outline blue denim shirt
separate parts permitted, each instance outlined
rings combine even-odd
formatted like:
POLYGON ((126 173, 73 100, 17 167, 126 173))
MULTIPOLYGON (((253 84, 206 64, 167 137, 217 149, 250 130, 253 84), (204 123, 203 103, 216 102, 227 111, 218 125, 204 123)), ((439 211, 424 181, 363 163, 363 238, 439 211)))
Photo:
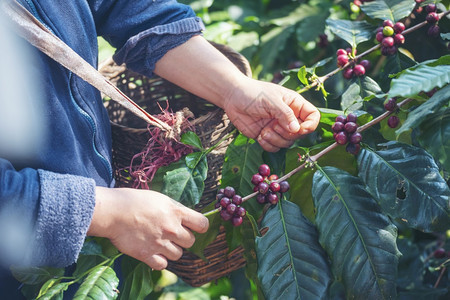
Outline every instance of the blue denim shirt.
MULTIPOLYGON (((19 261, 27 265, 60 267, 69 265, 76 261, 90 223, 95 203, 95 186, 113 186, 111 163, 111 140, 109 120, 97 90, 48 57, 34 49, 37 64, 30 66, 30 71, 37 74, 44 97, 44 140, 38 154, 26 161, 10 159, 0 153, 0 222, 3 215, 20 216, 20 226, 24 228, 20 242, 5 230, 0 229, 0 260, 7 263, 19 261)), ((151 76, 155 63, 169 50, 183 43, 193 36, 199 34, 203 28, 201 20, 195 16, 189 6, 180 4, 173 0, 119 0, 115 1, 89 0, 66 1, 58 0, 19 0, 21 4, 94 67, 98 62, 97 36, 102 36, 118 49, 114 58, 119 64, 126 63, 129 68, 146 75, 151 76)))

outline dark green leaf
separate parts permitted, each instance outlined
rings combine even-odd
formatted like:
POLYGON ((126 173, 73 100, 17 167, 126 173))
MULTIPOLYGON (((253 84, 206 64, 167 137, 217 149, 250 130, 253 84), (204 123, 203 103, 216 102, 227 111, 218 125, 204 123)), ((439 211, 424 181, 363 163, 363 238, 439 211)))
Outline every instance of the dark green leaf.
POLYGON ((255 282, 259 282, 257 275, 258 265, 256 251, 256 247, 255 240, 259 235, 258 227, 255 220, 251 215, 247 215, 244 219, 242 226, 240 226, 243 239, 242 240, 242 244, 244 248, 244 255, 246 262, 246 273, 247 277, 251 279, 255 282))
POLYGON ((362 150, 358 157, 359 175, 366 185, 368 190, 375 198, 385 212, 394 218, 403 220, 408 226, 428 232, 433 231, 447 230, 450 226, 449 205, 450 190, 443 178, 439 175, 439 170, 432 157, 422 149, 404 144, 392 142, 384 145, 385 149, 380 151, 362 150))
POLYGON ((417 107, 411 112, 409 113, 407 118, 400 128, 396 130, 396 134, 398 135, 405 131, 407 131, 417 127, 429 116, 435 113, 442 107, 449 104, 450 98, 450 86, 448 85, 434 94, 429 100, 423 104, 417 107))
POLYGON ((37 300, 62 300, 64 291, 66 291, 70 284, 69 282, 65 282, 63 283, 59 283, 55 285, 54 285, 49 289, 47 290, 45 294, 41 295, 37 300))
POLYGON ((125 283, 123 288, 120 293, 120 299, 129 300, 143 299, 150 294, 153 290, 153 283, 151 275, 152 271, 150 267, 142 262, 136 261, 132 263, 132 269, 130 273, 125 274, 125 283))
POLYGON ((378 83, 368 76, 364 76, 362 77, 358 77, 348 88, 342 95, 341 106, 342 109, 347 112, 352 112, 359 109, 363 106, 364 98, 377 95, 383 93, 378 83))
POLYGON ((180 160, 166 167, 160 168, 155 176, 155 179, 159 178, 162 179, 162 187, 161 192, 175 200, 187 206, 192 207, 198 203, 204 191, 204 184, 207 174, 208 167, 206 157, 204 155, 193 169, 188 167, 185 160, 180 160))
POLYGON ((364 21, 335 20, 329 19, 326 22, 332 32, 341 38, 346 41, 354 48, 360 43, 371 39, 373 32, 373 27, 368 23, 364 21))
POLYGON ((442 87, 450 82, 450 65, 444 65, 433 66, 427 65, 418 65, 420 66, 408 69, 401 73, 399 77, 392 80, 391 84, 391 88, 389 92, 389 97, 397 97, 395 96, 410 97, 416 95, 423 91, 426 92, 430 91, 435 87, 442 87))
POLYGON ((308 16, 302 20, 299 24, 296 31, 297 39, 300 42, 307 42, 314 41, 318 36, 324 32, 325 26, 325 21, 328 17, 330 13, 329 6, 328 2, 323 1, 319 3, 322 5, 313 6, 307 5, 301 5, 301 11, 308 16))
POLYGON ((73 272, 73 276, 77 277, 80 276, 87 271, 92 268, 99 264, 105 260, 105 258, 100 256, 86 255, 80 255, 77 260, 76 265, 75 271, 73 272))
POLYGON ((450 171, 450 109, 448 108, 443 111, 432 115, 423 122, 418 131, 418 140, 421 146, 425 148, 435 159, 441 163, 445 170, 450 171))
POLYGON ((95 299, 113 299, 117 298, 118 294, 117 288, 119 281, 114 271, 111 267, 105 266, 100 266, 92 270, 80 286, 73 298, 74 300, 95 299))
POLYGON ((276 27, 265 34, 261 36, 261 48, 259 56, 260 58, 259 64, 263 67, 265 73, 266 71, 271 69, 277 60, 279 54, 287 47, 287 43, 289 39, 295 31, 295 26, 291 25, 286 27, 276 27))
POLYGON ((15 278, 22 283, 29 285, 41 284, 46 281, 53 277, 58 277, 64 275, 64 269, 60 268, 36 267, 11 267, 11 271, 14 277, 15 278))
POLYGON ((198 164, 202 158, 202 156, 205 154, 202 152, 194 152, 187 155, 186 155, 185 159, 187 167, 191 169, 195 169, 195 168, 198 164))
MULTIPOLYGON (((224 166, 223 164, 221 187, 231 186, 236 189, 238 194, 244 196, 253 193, 253 185, 251 182, 252 175, 256 173, 259 166, 263 163, 262 156, 263 150, 259 144, 241 134, 229 145, 226 152, 224 166)), ((247 209, 249 213, 257 218, 260 214, 262 210, 262 206, 255 201, 251 200, 245 202, 243 206, 247 209)))
POLYGON ((396 299, 396 277, 399 252, 396 246, 397 229, 387 217, 381 213, 380 208, 375 201, 366 190, 361 180, 339 169, 332 167, 325 167, 315 172, 312 191, 317 210, 316 221, 320 237, 320 242, 332 260, 332 269, 335 277, 342 281, 346 291, 346 299, 396 299))
POLYGON ((85 241, 82 248, 80 252, 80 255, 102 255, 102 248, 94 239, 90 239, 85 241))
POLYGON ((42 285, 42 286, 39 291, 39 293, 37 297, 38 298, 47 293, 49 290, 50 289, 57 284, 58 284, 62 281, 61 280, 60 278, 53 278, 48 280, 42 285))
POLYGON ((416 4, 414 0, 374 0, 376 1, 365 2, 361 7, 362 11, 371 18, 384 20, 388 19, 394 22, 396 22, 410 15, 416 4))
POLYGON ((270 228, 265 235, 256 239, 258 263, 258 273, 266 299, 325 299, 327 290, 331 280, 331 276, 326 255, 318 242, 318 235, 315 228, 302 214, 298 206, 288 201, 282 201, 277 205, 272 207, 263 218, 261 226, 270 228))
POLYGON ((196 148, 200 150, 203 150, 203 147, 200 139, 194 132, 190 131, 189 131, 185 133, 184 133, 181 138, 181 142, 187 145, 189 145, 196 148))

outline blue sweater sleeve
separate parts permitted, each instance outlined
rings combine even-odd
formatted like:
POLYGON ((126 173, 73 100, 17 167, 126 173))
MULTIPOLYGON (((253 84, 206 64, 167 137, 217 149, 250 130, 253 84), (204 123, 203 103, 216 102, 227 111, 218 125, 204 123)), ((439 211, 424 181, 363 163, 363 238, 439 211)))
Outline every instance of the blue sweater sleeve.
POLYGON ((193 36, 200 34, 204 27, 200 18, 196 17, 194 12, 189 6, 178 3, 174 0, 152 0, 130 1, 111 1, 91 0, 90 5, 97 27, 98 34, 102 36, 118 49, 114 56, 115 61, 119 64, 126 63, 127 67, 144 75, 151 76, 157 61, 168 51, 185 42, 193 36))
POLYGON ((27 168, 17 172, 7 160, 0 159, 0 258, 3 265, 19 264, 30 266, 49 266, 62 267, 75 262, 80 251, 89 226, 95 204, 95 184, 94 180, 78 176, 58 174, 46 171, 27 168))

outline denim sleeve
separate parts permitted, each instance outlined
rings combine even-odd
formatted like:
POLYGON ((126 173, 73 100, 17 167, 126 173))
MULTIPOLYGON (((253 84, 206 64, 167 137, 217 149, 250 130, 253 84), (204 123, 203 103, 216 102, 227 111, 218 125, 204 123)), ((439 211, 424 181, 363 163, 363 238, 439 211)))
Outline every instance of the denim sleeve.
POLYGON ((7 160, 0 159, 0 260, 3 265, 49 266, 60 267, 66 266, 76 261, 84 241, 92 216, 95 203, 95 184, 94 180, 78 176, 58 174, 46 171, 27 168, 17 172, 7 160))
POLYGON ((98 34, 106 39, 113 46, 117 48, 114 59, 118 64, 126 63, 128 68, 145 75, 151 76, 157 61, 168 51, 182 44, 195 35, 201 34, 204 26, 200 18, 196 17, 194 12, 189 6, 178 3, 174 0, 159 0, 121 1, 91 0, 89 2, 96 24, 98 34))

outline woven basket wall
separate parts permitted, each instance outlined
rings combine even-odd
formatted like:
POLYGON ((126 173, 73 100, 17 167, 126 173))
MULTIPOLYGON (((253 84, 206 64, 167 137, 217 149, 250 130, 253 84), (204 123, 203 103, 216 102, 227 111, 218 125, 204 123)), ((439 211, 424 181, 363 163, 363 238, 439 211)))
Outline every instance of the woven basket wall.
MULTIPOLYGON (((148 78, 128 70, 123 66, 118 66, 110 59, 100 66, 100 72, 134 101, 151 114, 158 114, 160 110, 158 103, 165 108, 167 100, 170 108, 174 112, 181 111, 186 107, 196 116, 192 122, 195 126, 195 130, 205 148, 211 147, 234 129, 223 110, 167 81, 156 76, 148 78)), ((221 228, 219 235, 205 250, 206 261, 185 250, 181 259, 177 261, 170 261, 167 269, 171 271, 192 286, 199 286, 224 276, 244 266, 243 248, 239 247, 229 253, 225 237, 225 230, 221 228)), ((129 166, 132 157, 143 150, 150 136, 148 132, 146 123, 114 101, 109 101, 105 104, 111 120, 113 145, 113 167, 115 171, 116 187, 131 187, 132 183, 127 174, 120 170, 129 166)), ((226 149, 232 140, 232 136, 208 155, 208 172, 204 191, 199 204, 194 208, 198 210, 214 201, 220 178, 226 149)), ((211 43, 219 50, 245 74, 251 77, 251 71, 248 62, 244 57, 227 46, 211 43)))

